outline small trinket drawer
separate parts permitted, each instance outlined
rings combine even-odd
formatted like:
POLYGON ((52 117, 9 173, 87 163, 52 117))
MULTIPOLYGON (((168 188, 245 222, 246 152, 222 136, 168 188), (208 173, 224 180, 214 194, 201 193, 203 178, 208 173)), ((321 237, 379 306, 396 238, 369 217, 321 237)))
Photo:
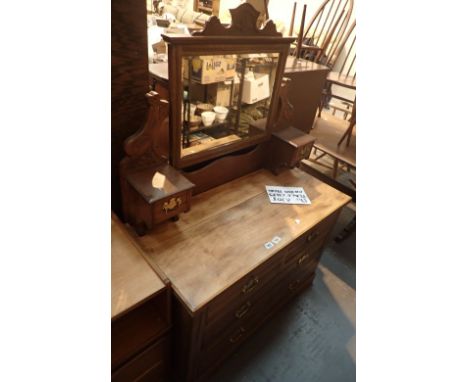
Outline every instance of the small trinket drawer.
POLYGON ((137 233, 141 235, 152 229, 154 225, 170 219, 177 220, 180 213, 189 211, 192 192, 194 185, 175 169, 165 163, 164 165, 156 166, 127 174, 123 195, 123 204, 125 208, 126 221, 133 226, 137 233), (157 174, 160 184, 154 184, 153 180, 157 174))

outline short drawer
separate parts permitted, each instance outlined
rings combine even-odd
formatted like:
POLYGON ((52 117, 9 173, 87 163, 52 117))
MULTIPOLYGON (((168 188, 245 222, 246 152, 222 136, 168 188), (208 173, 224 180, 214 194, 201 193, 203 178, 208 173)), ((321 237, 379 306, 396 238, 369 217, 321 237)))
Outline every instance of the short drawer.
POLYGON ((309 250, 314 251, 321 249, 338 216, 338 214, 334 213, 309 230, 295 241, 292 246, 288 247, 284 250, 284 255, 283 260, 286 267, 291 262, 296 260, 297 256, 304 250, 309 250))
POLYGON ((112 380, 113 382, 150 381, 155 382, 164 381, 168 374, 169 369, 170 341, 169 336, 165 336, 156 343, 150 346, 123 365, 112 374, 112 380))
POLYGON ((254 316, 261 312, 265 311, 268 296, 267 296, 277 281, 278 277, 274 277, 258 291, 250 296, 239 301, 235 301, 232 306, 211 322, 210 325, 207 325, 204 331, 204 335, 202 341, 202 349, 209 347, 217 340, 222 333, 230 328, 240 325, 246 321, 250 320, 254 316))
POLYGON ((290 255, 285 263, 284 272, 289 272, 298 269, 306 268, 311 266, 316 267, 319 262, 322 248, 313 246, 314 247, 304 247, 296 252, 290 255))
POLYGON ((301 147, 297 148, 294 157, 293 164, 295 165, 298 163, 303 159, 307 159, 311 156, 310 155, 313 145, 314 142, 311 143, 301 147))
POLYGON ((254 333, 257 327, 266 319, 265 310, 260 310, 250 316, 237 323, 233 323, 221 333, 209 343, 207 343, 207 347, 205 351, 203 351, 203 355, 200 361, 200 369, 201 373, 216 366, 237 348, 247 337, 254 333))
POLYGON ((247 301, 252 298, 256 298, 266 291, 266 289, 279 273, 281 266, 282 252, 279 252, 267 261, 259 266, 228 289, 211 302, 207 308, 206 319, 206 325, 210 325, 217 320, 223 319, 223 317, 232 315, 247 301))
POLYGON ((301 289, 311 281, 315 277, 315 273, 318 261, 312 261, 307 264, 301 268, 295 269, 283 283, 281 288, 284 293, 289 295, 293 294, 301 289))
POLYGON ((315 276, 316 264, 311 262, 301 268, 289 270, 286 275, 271 292, 270 296, 270 300, 267 304, 270 310, 274 310, 278 306, 282 305, 293 298, 295 294, 310 284, 315 276))
POLYGON ((189 203, 191 195, 191 190, 175 194, 165 199, 160 200, 152 205, 153 223, 154 224, 161 222, 188 210, 189 208, 189 203))
POLYGON ((277 285, 273 288, 269 294, 269 300, 264 303, 270 311, 281 305, 290 299, 298 290, 307 285, 310 279, 314 277, 316 268, 318 262, 310 261, 311 262, 304 263, 299 267, 285 270, 285 275, 277 285))

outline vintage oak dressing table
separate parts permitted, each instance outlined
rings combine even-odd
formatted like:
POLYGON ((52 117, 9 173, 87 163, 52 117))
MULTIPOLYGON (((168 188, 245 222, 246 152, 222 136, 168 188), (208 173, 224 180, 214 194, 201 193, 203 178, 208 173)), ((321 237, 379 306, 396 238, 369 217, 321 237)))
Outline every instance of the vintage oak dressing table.
MULTIPOLYGON (((233 25, 225 29, 216 17, 211 18, 203 31, 190 36, 164 36, 169 46, 169 100, 157 92, 149 97, 155 101, 144 129, 128 140, 126 149, 128 156, 121 163, 121 179, 123 192, 132 183, 129 175, 142 166, 149 171, 167 162, 194 185, 190 212, 180 215, 178 221, 165 221, 155 225, 142 236, 133 235, 148 263, 170 281, 172 292, 172 381, 202 381, 230 354, 284 303, 313 281, 322 250, 342 207, 350 201, 349 197, 298 169, 283 168, 275 175, 270 170, 272 163, 292 165, 309 149, 313 139, 305 133, 282 124, 286 103, 281 96, 281 81, 291 38, 282 38, 270 20, 261 31, 256 26, 258 13, 251 5, 244 3, 232 11, 233 25), (310 205, 271 204, 265 191, 265 185, 303 187, 311 201, 310 205), (210 102, 228 109, 227 117, 214 122, 195 125, 197 110, 208 110, 210 102), (291 148, 277 163, 273 149, 278 142, 291 148), (264 245, 274 241, 274 246, 264 245)), ((128 215, 130 205, 122 206, 128 215)))
POLYGON ((181 215, 178 222, 169 222, 156 226, 152 232, 136 239, 142 248, 146 259, 153 265, 158 266, 171 282, 174 295, 173 303, 174 367, 174 381, 201 380, 213 370, 284 303, 312 282, 322 249, 342 207, 349 202, 351 198, 298 169, 282 171, 277 177, 267 170, 259 170, 193 197, 191 213, 181 215), (311 200, 311 205, 290 205, 270 204, 264 185, 302 186, 311 200), (264 246, 276 236, 281 239, 271 250, 264 246))

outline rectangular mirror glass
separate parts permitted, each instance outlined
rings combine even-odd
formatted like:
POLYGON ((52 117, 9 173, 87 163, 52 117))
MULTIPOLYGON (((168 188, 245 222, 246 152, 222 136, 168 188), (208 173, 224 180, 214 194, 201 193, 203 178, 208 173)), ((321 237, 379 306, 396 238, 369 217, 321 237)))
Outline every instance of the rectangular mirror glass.
POLYGON ((181 157, 196 154, 203 151, 266 134, 265 127, 270 107, 271 97, 276 78, 279 55, 278 53, 237 54, 194 56, 182 56, 182 89, 183 99, 181 107, 181 157))

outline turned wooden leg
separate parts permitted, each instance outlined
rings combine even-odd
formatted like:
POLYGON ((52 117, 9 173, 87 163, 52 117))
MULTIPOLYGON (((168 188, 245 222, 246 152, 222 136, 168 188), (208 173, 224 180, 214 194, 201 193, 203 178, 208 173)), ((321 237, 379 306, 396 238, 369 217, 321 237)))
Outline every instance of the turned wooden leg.
POLYGON ((147 233, 148 229, 145 223, 144 222, 140 222, 134 225, 134 229, 138 236, 143 236, 147 233))
POLYGON ((350 126, 350 130, 347 138, 347 142, 346 145, 349 146, 350 144, 351 139, 352 135, 352 132, 355 125, 355 122, 354 124, 350 126))
POLYGON ((340 139, 338 143, 338 146, 342 143, 345 138, 347 138, 347 146, 349 146, 352 134, 353 129, 355 125, 355 120, 351 120, 350 123, 349 127, 348 127, 343 135, 340 139))
POLYGON ((355 231, 356 225, 356 216, 353 217, 353 218, 340 233, 335 239, 336 242, 339 243, 346 239, 351 233, 355 231))
POLYGON ((349 134, 347 138, 347 147, 348 145, 349 147, 352 134, 353 128, 355 127, 356 123, 356 99, 354 99, 354 102, 351 117, 350 119, 349 134))
POLYGON ((338 160, 336 159, 334 159, 333 169, 332 176, 333 179, 336 179, 338 170, 338 160))

